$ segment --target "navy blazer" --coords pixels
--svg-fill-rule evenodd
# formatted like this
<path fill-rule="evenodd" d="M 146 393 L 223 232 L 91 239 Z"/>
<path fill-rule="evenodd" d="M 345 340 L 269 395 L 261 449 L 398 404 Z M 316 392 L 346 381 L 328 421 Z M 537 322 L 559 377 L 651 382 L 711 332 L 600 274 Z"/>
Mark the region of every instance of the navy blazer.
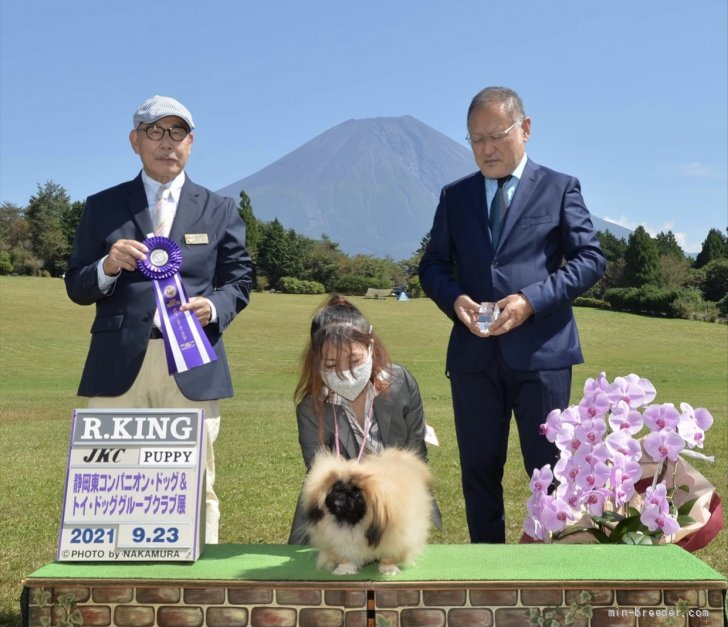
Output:
<path fill-rule="evenodd" d="M 140 369 L 147 349 L 156 306 L 151 282 L 138 271 L 123 271 L 108 294 L 101 293 L 98 284 L 97 263 L 118 239 L 144 240 L 153 228 L 141 174 L 134 179 L 88 197 L 78 228 L 73 251 L 65 278 L 68 295 L 75 302 L 82 305 L 96 304 L 96 316 L 91 329 L 92 338 L 78 393 L 84 396 L 118 396 L 130 388 Z M 181 391 L 190 400 L 210 400 L 232 396 L 233 390 L 221 333 L 248 303 L 251 286 L 252 263 L 245 246 L 245 226 L 232 199 L 222 197 L 194 183 L 187 177 L 181 191 L 176 214 L 169 237 L 181 247 L 183 258 L 180 274 L 188 296 L 204 296 L 213 302 L 219 319 L 203 328 L 219 359 L 174 376 Z M 190 234 L 206 234 L 207 243 L 188 244 L 184 237 Z"/>
<path fill-rule="evenodd" d="M 583 361 L 580 344 L 571 302 L 595 283 L 604 273 L 606 262 L 576 178 L 545 168 L 528 159 L 521 179 L 504 218 L 500 239 L 495 251 L 491 243 L 486 206 L 484 176 L 477 172 L 444 187 L 435 215 L 430 239 L 420 263 L 420 278 L 423 289 L 454 322 L 447 353 L 447 371 L 479 372 L 485 363 L 494 357 L 496 343 L 506 363 L 515 370 L 528 371 L 565 368 Z M 533 315 L 517 328 L 501 336 L 489 338 L 476 337 L 456 317 L 453 306 L 457 297 L 464 293 L 477 302 L 495 301 L 520 291 L 533 307 Z"/>

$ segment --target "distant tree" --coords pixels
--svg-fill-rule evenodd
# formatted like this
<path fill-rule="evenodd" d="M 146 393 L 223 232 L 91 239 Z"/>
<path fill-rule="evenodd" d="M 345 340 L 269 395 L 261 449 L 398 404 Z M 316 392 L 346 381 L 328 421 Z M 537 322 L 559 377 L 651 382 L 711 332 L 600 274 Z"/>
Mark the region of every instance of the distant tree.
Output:
<path fill-rule="evenodd" d="M 32 255 L 31 248 L 30 227 L 24 216 L 24 209 L 14 203 L 4 202 L 0 207 L 0 253 L 5 253 L 7 260 L 6 273 L 13 273 L 23 274 L 29 271 L 21 261 Z"/>
<path fill-rule="evenodd" d="M 5 269 L 11 273 L 22 275 L 34 275 L 39 274 L 44 263 L 33 255 L 31 238 L 30 225 L 24 215 L 24 209 L 12 203 L 6 203 L 0 204 L 0 252 L 6 255 L 10 269 L 6 264 Z"/>
<path fill-rule="evenodd" d="M 35 256 L 29 248 L 20 247 L 11 250 L 10 257 L 14 273 L 20 275 L 38 276 L 43 274 L 43 261 Z"/>
<path fill-rule="evenodd" d="M 724 259 L 715 259 L 710 262 L 704 267 L 705 275 L 705 280 L 703 286 L 703 294 L 706 300 L 715 301 L 720 301 L 728 295 L 728 258 Z"/>
<path fill-rule="evenodd" d="M 258 272 L 263 274 L 267 277 L 269 286 L 275 288 L 278 280 L 284 276 L 290 276 L 287 266 L 288 249 L 285 231 L 280 221 L 276 218 L 272 222 L 262 225 L 261 236 L 257 252 L 257 264 Z"/>
<path fill-rule="evenodd" d="M 395 262 L 389 258 L 384 259 L 368 255 L 359 254 L 350 259 L 346 269 L 348 274 L 354 275 L 366 279 L 368 283 L 368 287 L 381 288 L 392 288 L 398 284 L 398 280 L 404 280 L 399 274 L 400 270 Z"/>
<path fill-rule="evenodd" d="M 313 241 L 303 262 L 305 279 L 323 284 L 327 292 L 333 291 L 336 280 L 342 273 L 348 258 L 346 254 L 340 250 L 338 243 L 332 241 L 327 235 L 323 234 L 322 239 Z"/>
<path fill-rule="evenodd" d="M 4 250 L 0 250 L 0 275 L 8 275 L 12 273 L 15 267 L 11 264 L 9 252 Z"/>
<path fill-rule="evenodd" d="M 303 280 L 291 277 L 282 277 L 279 282 L 280 288 L 283 292 L 291 294 L 321 294 L 325 293 L 324 285 L 316 281 Z"/>
<path fill-rule="evenodd" d="M 719 229 L 713 228 L 708 233 L 706 239 L 703 243 L 702 248 L 695 261 L 694 267 L 700 268 L 706 265 L 716 259 L 728 258 L 728 239 L 723 235 Z"/>
<path fill-rule="evenodd" d="M 606 291 L 610 289 L 624 286 L 624 274 L 625 262 L 623 258 L 618 260 L 607 261 L 605 273 L 602 277 L 593 287 L 589 289 L 585 296 L 590 297 L 602 298 Z"/>
<path fill-rule="evenodd" d="M 588 291 L 584 296 L 595 298 L 602 298 L 605 292 L 609 289 L 623 286 L 624 256 L 626 251 L 627 245 L 624 239 L 619 239 L 608 231 L 597 231 L 597 237 L 607 260 L 606 271 L 600 280 L 593 286 Z"/>
<path fill-rule="evenodd" d="M 625 255 L 624 282 L 627 287 L 642 287 L 646 285 L 660 286 L 661 282 L 661 270 L 657 246 L 655 242 L 641 225 L 630 235 Z"/>
<path fill-rule="evenodd" d="M 415 298 L 421 297 L 423 293 L 418 274 L 410 277 L 406 284 L 406 291 L 409 296 Z"/>
<path fill-rule="evenodd" d="M 614 261 L 623 260 L 628 245 L 624 239 L 618 238 L 608 231 L 597 231 L 597 237 L 607 260 L 608 261 Z"/>
<path fill-rule="evenodd" d="M 61 217 L 61 224 L 63 232 L 67 242 L 69 251 L 73 248 L 77 228 L 79 223 L 86 203 L 82 201 L 75 201 L 70 204 L 68 209 Z"/>
<path fill-rule="evenodd" d="M 239 214 L 246 226 L 246 247 L 254 260 L 256 255 L 261 235 L 261 231 L 260 224 L 254 214 L 252 205 L 249 195 L 241 189 L 239 206 L 238 210 Z"/>
<path fill-rule="evenodd" d="M 288 229 L 286 233 L 291 258 L 290 262 L 291 276 L 302 279 L 306 273 L 305 261 L 313 244 L 314 240 L 296 232 L 294 229 Z"/>
<path fill-rule="evenodd" d="M 285 230 L 277 218 L 271 222 L 262 224 L 261 237 L 257 251 L 257 261 L 258 271 L 266 276 L 270 287 L 279 289 L 279 282 L 282 277 L 303 278 L 303 261 L 311 244 L 311 240 L 299 235 L 293 229 Z"/>
<path fill-rule="evenodd" d="M 688 281 L 688 274 L 690 270 L 691 262 L 687 257 L 669 253 L 659 257 L 662 279 L 662 285 L 667 288 L 678 289 L 685 287 Z"/>
<path fill-rule="evenodd" d="M 25 212 L 25 217 L 29 223 L 33 253 L 35 257 L 42 261 L 42 270 L 56 277 L 64 272 L 67 266 L 67 257 L 70 247 L 63 226 L 64 217 L 71 212 L 71 203 L 68 195 L 63 187 L 49 180 L 44 186 L 38 185 L 38 192 L 31 197 Z"/>
<path fill-rule="evenodd" d="M 419 246 L 416 252 L 415 250 L 415 255 L 419 255 L 420 257 L 424 254 L 425 250 L 431 239 L 431 231 L 429 231 L 422 237 Z"/>
<path fill-rule="evenodd" d="M 344 274 L 336 278 L 334 285 L 334 291 L 347 295 L 364 295 L 369 287 L 373 287 L 368 279 L 360 275 L 350 274 Z"/>
<path fill-rule="evenodd" d="M 655 238 L 655 242 L 657 246 L 658 253 L 661 257 L 668 256 L 676 256 L 674 257 L 684 258 L 684 252 L 677 242 L 672 231 L 669 230 L 667 233 L 663 232 L 658 233 Z"/>
<path fill-rule="evenodd" d="M 253 263 L 252 270 L 252 280 L 253 286 L 258 287 L 258 260 L 257 255 L 261 234 L 262 225 L 254 215 L 252 204 L 250 198 L 244 190 L 240 190 L 240 199 L 238 208 L 238 212 L 246 227 L 246 247 L 251 257 Z"/>

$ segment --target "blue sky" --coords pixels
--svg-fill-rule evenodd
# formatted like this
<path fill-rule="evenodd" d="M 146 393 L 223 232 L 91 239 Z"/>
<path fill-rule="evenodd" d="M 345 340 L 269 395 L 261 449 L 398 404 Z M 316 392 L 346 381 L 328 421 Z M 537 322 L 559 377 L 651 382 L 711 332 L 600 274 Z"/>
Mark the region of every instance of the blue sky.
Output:
<path fill-rule="evenodd" d="M 486 85 L 509 85 L 520 93 L 533 123 L 528 152 L 535 161 L 579 177 L 587 204 L 594 214 L 632 228 L 642 223 L 651 233 L 672 229 L 686 251 L 698 251 L 710 227 L 727 227 L 726 1 L 710 0 L 687 4 L 684 0 L 591 2 L 582 0 L 465 0 L 453 2 L 420 0 L 322 0 L 192 1 L 4 0 L 0 5 L 0 200 L 25 205 L 39 185 L 50 179 L 64 186 L 74 201 L 134 176 L 140 165 L 127 140 L 134 108 L 153 93 L 175 96 L 191 109 L 198 128 L 187 173 L 198 182 L 215 190 L 257 171 L 327 129 L 350 118 L 410 115 L 464 144 L 466 108 L 473 94 Z"/>

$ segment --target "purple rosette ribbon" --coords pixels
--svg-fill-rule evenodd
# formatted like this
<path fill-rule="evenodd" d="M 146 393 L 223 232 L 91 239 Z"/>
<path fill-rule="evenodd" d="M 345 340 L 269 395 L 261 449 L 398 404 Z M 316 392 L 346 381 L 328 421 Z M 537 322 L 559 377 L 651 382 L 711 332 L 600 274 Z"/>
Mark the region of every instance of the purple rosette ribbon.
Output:
<path fill-rule="evenodd" d="M 160 317 L 169 373 L 174 374 L 215 361 L 217 357 L 196 316 L 191 311 L 180 311 L 181 306 L 189 301 L 179 274 L 182 262 L 182 253 L 180 247 L 170 238 L 155 236 L 142 241 L 149 251 L 144 260 L 138 260 L 136 264 L 140 272 L 147 278 L 152 280 L 157 307 Z"/>

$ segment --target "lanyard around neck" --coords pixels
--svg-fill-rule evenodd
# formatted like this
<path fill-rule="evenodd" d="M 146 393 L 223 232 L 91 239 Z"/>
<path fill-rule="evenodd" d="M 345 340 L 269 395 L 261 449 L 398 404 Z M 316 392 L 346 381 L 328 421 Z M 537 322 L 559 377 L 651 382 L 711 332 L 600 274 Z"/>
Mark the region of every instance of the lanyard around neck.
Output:
<path fill-rule="evenodd" d="M 368 401 L 364 415 L 363 436 L 359 452 L 357 458 L 357 462 L 360 462 L 364 452 L 366 443 L 371 429 L 373 417 L 373 404 L 375 396 L 373 388 L 368 391 Z M 336 410 L 337 406 L 333 404 L 333 414 L 335 437 L 335 448 L 337 457 L 341 457 L 340 451 L 339 430 L 337 411 Z"/>

